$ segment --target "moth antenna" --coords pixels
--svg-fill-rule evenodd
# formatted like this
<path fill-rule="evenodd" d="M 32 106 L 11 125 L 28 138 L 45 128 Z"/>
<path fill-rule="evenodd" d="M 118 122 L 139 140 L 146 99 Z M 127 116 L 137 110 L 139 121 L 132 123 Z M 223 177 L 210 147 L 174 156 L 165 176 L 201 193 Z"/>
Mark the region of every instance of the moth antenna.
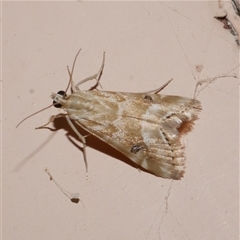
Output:
<path fill-rule="evenodd" d="M 67 87 L 65 91 L 65 94 L 69 88 L 72 81 L 72 77 L 76 61 L 79 54 L 82 49 L 80 49 L 77 53 L 75 57 L 73 63 L 71 72 L 69 69 L 69 66 L 67 66 L 67 69 L 70 77 L 69 80 Z"/>
<path fill-rule="evenodd" d="M 74 69 L 77 58 L 79 54 L 82 49 L 80 49 L 77 53 L 74 59 L 71 72 L 70 73 L 69 67 L 67 67 L 68 71 L 68 72 L 70 76 L 69 82 L 65 92 L 66 93 L 70 85 L 72 80 L 72 76 Z M 16 128 L 22 123 L 29 118 L 49 108 L 55 105 L 57 105 L 57 103 L 55 104 L 51 104 L 51 105 L 36 112 L 28 116 L 21 121 L 20 121 L 16 127 Z"/>
<path fill-rule="evenodd" d="M 17 124 L 16 128 L 22 123 L 29 118 L 43 111 L 44 111 L 49 108 L 55 105 L 53 104 L 51 104 L 51 105 L 40 110 L 28 116 L 21 121 Z"/>

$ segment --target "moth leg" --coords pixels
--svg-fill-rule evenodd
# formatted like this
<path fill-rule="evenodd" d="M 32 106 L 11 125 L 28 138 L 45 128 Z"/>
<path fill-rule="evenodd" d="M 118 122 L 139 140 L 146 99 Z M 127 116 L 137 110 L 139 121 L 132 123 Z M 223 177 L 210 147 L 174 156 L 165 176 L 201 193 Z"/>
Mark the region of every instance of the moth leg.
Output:
<path fill-rule="evenodd" d="M 86 173 L 88 173 L 88 167 L 86 155 L 86 142 L 85 138 L 87 137 L 82 136 L 74 125 L 71 121 L 68 115 L 65 115 L 65 117 L 68 123 L 72 129 L 76 134 L 83 144 L 83 152 L 84 160 L 86 168 Z"/>
<path fill-rule="evenodd" d="M 159 92 L 165 88 L 173 79 L 168 80 L 165 84 L 164 84 L 160 87 L 154 90 L 149 91 L 145 92 L 143 92 L 143 94 L 147 93 L 145 94 L 151 94 L 151 93 L 155 94 Z"/>
<path fill-rule="evenodd" d="M 82 80 L 79 82 L 74 86 L 74 83 L 71 79 L 71 87 L 73 92 L 75 92 L 80 91 L 79 86 L 80 85 L 88 81 L 92 80 L 96 80 L 96 82 L 94 86 L 90 88 L 92 89 L 96 88 L 100 83 L 99 82 L 104 68 L 105 58 L 105 52 L 103 52 L 103 58 L 101 66 L 98 72 L 95 74 Z"/>
<path fill-rule="evenodd" d="M 39 127 L 34 128 L 36 129 L 40 129 L 44 128 L 51 123 L 57 118 L 64 117 L 66 117 L 66 114 L 61 113 L 56 115 L 51 116 L 50 120 L 45 124 Z"/>

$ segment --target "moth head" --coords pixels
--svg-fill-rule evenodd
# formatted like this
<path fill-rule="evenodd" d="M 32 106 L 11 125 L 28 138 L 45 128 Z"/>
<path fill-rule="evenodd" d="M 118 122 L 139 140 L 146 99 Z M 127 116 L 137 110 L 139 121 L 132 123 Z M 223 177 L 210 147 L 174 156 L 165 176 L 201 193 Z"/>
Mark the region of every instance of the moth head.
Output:
<path fill-rule="evenodd" d="M 57 94 L 53 93 L 52 92 L 51 97 L 53 100 L 53 106 L 57 108 L 61 108 L 62 106 L 62 100 L 67 96 L 65 92 L 66 91 L 60 90 Z"/>

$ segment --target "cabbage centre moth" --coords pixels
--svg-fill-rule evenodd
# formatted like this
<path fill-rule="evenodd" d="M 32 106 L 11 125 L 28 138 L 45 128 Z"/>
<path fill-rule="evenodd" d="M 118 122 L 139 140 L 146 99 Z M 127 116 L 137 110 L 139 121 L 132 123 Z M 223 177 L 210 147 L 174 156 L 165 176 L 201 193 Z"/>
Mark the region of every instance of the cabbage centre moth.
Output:
<path fill-rule="evenodd" d="M 140 93 L 133 93 L 102 91 L 97 90 L 104 66 L 105 60 L 105 52 L 103 55 L 103 60 L 100 70 L 94 75 L 84 79 L 75 85 L 73 79 L 73 72 L 76 61 L 81 49 L 76 54 L 72 67 L 71 72 L 68 67 L 68 72 L 70 77 L 68 86 L 66 90 L 50 94 L 53 100 L 53 104 L 29 116 L 21 121 L 18 126 L 28 118 L 52 106 L 60 108 L 65 112 L 52 116 L 48 123 L 35 129 L 44 128 L 55 119 L 61 117 L 65 117 L 68 123 L 83 144 L 83 154 L 86 167 L 86 171 L 88 171 L 86 154 L 86 140 L 87 136 L 82 136 L 79 132 L 76 126 L 80 127 L 122 153 L 137 165 L 149 172 L 159 177 L 178 180 L 183 177 L 185 169 L 185 150 L 181 140 L 181 136 L 191 131 L 195 120 L 198 119 L 198 115 L 201 110 L 201 105 L 198 100 L 179 96 L 162 95 L 158 93 L 173 80 L 170 80 L 158 89 L 152 91 Z M 79 89 L 79 85 L 91 80 L 97 81 L 94 86 L 88 90 L 83 91 Z M 67 91 L 70 86 L 71 93 L 67 95 Z"/>

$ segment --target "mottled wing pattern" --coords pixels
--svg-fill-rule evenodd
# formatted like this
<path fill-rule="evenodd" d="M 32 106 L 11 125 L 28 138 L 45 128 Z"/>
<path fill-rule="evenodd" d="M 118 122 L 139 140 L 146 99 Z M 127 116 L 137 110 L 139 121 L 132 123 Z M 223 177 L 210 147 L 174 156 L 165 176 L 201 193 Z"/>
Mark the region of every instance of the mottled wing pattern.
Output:
<path fill-rule="evenodd" d="M 184 148 L 180 141 L 181 134 L 189 132 L 194 121 L 198 118 L 198 114 L 201 109 L 200 101 L 182 97 L 156 94 L 134 93 L 105 92 L 95 91 L 80 91 L 69 95 L 63 107 L 67 111 L 70 118 L 87 131 L 104 141 L 125 155 L 135 163 L 150 172 L 160 177 L 174 179 L 179 179 L 184 175 L 185 161 Z"/>

